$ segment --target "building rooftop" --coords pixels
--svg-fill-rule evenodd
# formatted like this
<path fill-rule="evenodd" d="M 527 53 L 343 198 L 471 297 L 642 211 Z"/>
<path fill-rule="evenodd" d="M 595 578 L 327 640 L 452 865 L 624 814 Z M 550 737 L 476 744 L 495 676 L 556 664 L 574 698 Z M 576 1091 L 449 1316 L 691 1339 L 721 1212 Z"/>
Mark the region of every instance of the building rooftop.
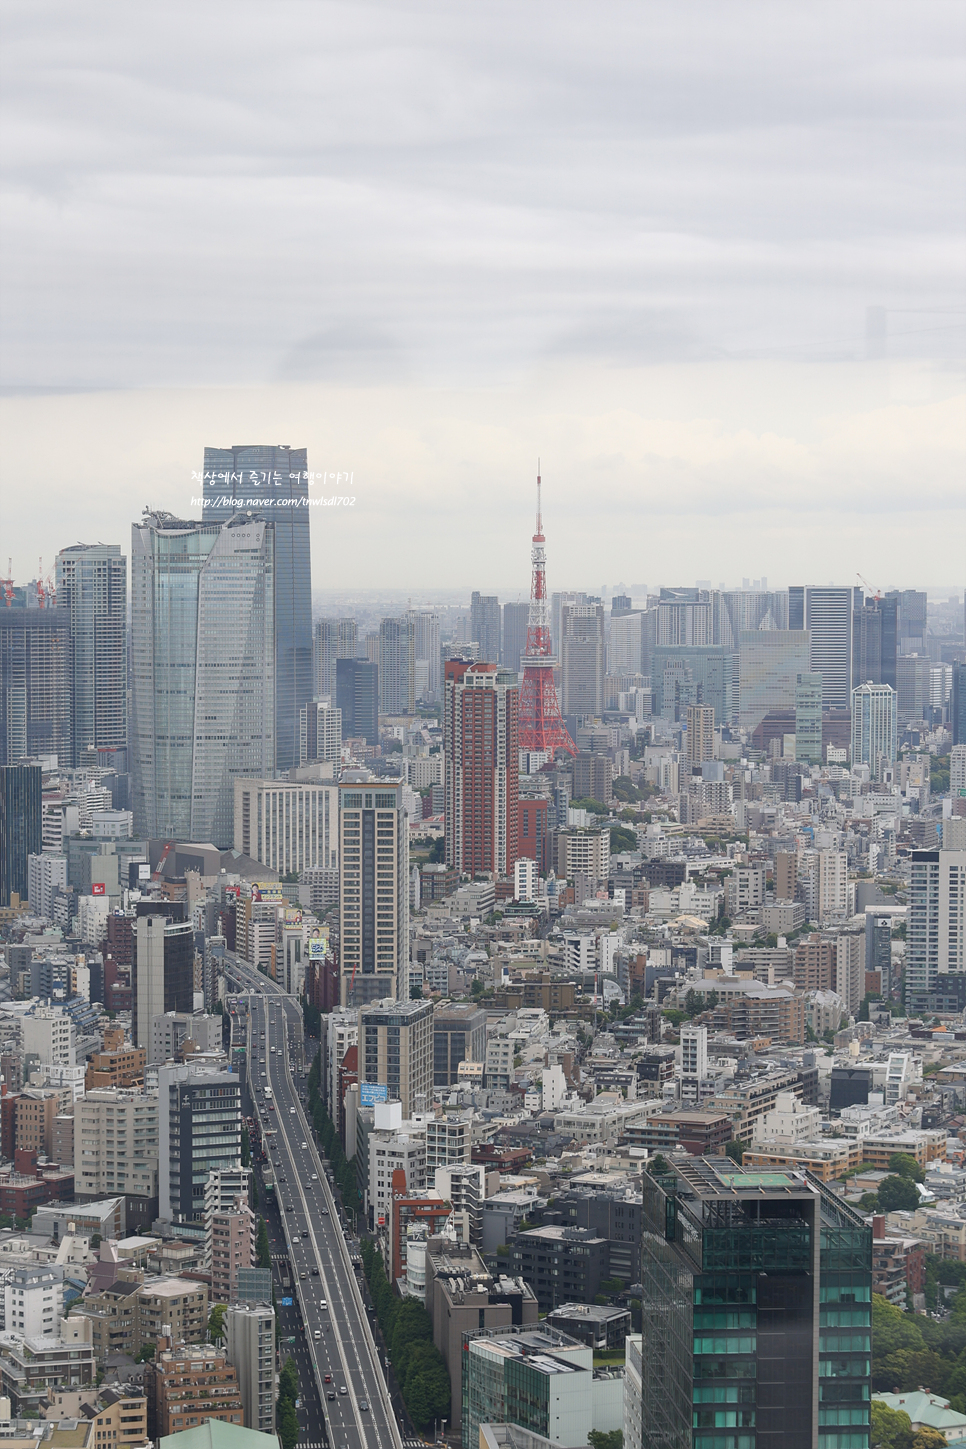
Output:
<path fill-rule="evenodd" d="M 198 1427 L 181 1431 L 175 1435 L 161 1437 L 158 1441 L 159 1449 L 270 1449 L 278 1444 L 277 1436 L 262 1433 L 218 1420 L 210 1419 Z"/>

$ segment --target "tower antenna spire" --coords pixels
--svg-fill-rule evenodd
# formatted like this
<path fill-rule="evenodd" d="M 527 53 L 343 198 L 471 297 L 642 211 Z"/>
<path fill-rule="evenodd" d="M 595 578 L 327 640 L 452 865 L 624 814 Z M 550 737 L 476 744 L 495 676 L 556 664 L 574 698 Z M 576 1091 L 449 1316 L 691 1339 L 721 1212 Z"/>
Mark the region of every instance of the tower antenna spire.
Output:
<path fill-rule="evenodd" d="M 531 564 L 531 591 L 525 652 L 521 662 L 524 674 L 519 707 L 519 748 L 531 752 L 543 752 L 550 760 L 561 749 L 575 755 L 576 750 L 562 719 L 553 673 L 554 664 L 545 569 L 545 539 L 542 526 L 541 479 L 540 462 L 538 458 L 536 531 L 532 539 Z"/>

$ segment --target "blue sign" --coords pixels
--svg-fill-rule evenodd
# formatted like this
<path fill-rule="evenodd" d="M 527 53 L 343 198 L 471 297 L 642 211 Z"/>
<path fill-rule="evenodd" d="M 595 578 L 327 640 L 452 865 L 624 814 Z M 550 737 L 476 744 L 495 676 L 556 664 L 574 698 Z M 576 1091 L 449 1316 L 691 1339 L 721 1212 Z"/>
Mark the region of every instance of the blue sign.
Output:
<path fill-rule="evenodd" d="M 363 1083 L 360 1086 L 360 1102 L 362 1106 L 372 1106 L 377 1103 L 382 1103 L 388 1101 L 388 1088 L 387 1084 Z"/>
<path fill-rule="evenodd" d="M 281 1306 L 293 1306 L 294 1301 L 292 1297 L 283 1297 L 281 1300 Z"/>

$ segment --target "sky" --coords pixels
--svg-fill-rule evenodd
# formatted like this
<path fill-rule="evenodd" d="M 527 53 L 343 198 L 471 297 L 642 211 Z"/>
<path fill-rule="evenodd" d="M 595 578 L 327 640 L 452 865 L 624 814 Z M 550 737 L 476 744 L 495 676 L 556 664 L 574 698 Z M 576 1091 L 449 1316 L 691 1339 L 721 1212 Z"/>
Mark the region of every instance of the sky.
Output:
<path fill-rule="evenodd" d="M 315 588 L 481 588 L 525 596 L 537 457 L 542 460 L 550 588 L 631 584 L 855 582 L 857 571 L 878 586 L 962 586 L 966 580 L 966 185 L 966 9 L 956 3 L 695 3 L 333 4 L 310 0 L 154 7 L 9 1 L 5 6 L 0 273 L 2 554 L 19 582 L 51 568 L 56 549 L 79 540 L 129 543 L 131 525 L 146 504 L 191 517 L 204 445 L 283 442 L 308 448 L 310 469 L 347 475 L 332 491 L 354 503 L 312 510 Z"/>

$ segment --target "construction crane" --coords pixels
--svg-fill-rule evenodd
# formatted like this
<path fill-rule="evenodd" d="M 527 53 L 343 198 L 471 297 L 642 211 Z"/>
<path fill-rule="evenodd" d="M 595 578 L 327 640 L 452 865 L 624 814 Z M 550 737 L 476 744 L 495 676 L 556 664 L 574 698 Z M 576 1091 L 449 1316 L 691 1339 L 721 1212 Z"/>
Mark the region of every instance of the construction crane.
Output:
<path fill-rule="evenodd" d="M 881 599 L 881 591 L 874 588 L 861 574 L 857 572 L 856 576 L 869 592 L 873 594 L 876 603 Z"/>
<path fill-rule="evenodd" d="M 152 882 L 162 878 L 164 867 L 168 856 L 176 843 L 172 840 L 167 842 L 164 847 L 160 857 L 156 868 L 151 877 Z"/>

